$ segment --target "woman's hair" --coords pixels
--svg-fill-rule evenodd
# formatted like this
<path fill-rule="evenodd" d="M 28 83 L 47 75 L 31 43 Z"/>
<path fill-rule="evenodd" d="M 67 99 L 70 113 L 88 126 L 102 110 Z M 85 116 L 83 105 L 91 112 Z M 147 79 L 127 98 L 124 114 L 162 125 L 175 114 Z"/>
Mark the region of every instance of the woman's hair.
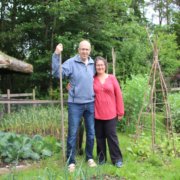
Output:
<path fill-rule="evenodd" d="M 104 62 L 105 68 L 105 72 L 107 72 L 107 67 L 108 69 L 107 62 L 103 57 L 99 56 L 98 55 L 95 59 L 95 66 L 96 68 L 96 64 L 98 60 L 102 60 Z M 96 73 L 96 75 L 97 75 L 97 74 Z"/>

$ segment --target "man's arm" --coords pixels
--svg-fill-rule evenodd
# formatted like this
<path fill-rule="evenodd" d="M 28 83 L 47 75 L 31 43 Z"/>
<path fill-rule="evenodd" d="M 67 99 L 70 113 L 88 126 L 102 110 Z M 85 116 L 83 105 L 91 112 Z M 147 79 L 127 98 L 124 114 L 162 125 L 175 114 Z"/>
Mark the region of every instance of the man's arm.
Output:
<path fill-rule="evenodd" d="M 53 52 L 52 61 L 52 75 L 55 77 L 60 78 L 59 62 L 59 56 L 60 54 L 63 50 L 63 46 L 62 44 L 58 44 L 56 47 L 54 54 Z M 71 69 L 69 61 L 65 61 L 62 65 L 62 77 L 63 79 L 69 76 L 71 71 Z"/>

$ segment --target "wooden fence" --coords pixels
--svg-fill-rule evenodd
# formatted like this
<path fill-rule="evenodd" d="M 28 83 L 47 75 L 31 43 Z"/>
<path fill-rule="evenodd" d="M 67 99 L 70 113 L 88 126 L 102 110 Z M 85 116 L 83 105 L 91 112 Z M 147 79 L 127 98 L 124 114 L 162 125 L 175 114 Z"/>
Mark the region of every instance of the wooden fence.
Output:
<path fill-rule="evenodd" d="M 0 104 L 7 104 L 8 115 L 9 114 L 11 113 L 11 109 L 10 105 L 13 104 L 33 104 L 34 107 L 36 103 L 37 104 L 41 104 L 56 103 L 61 103 L 61 101 L 59 100 L 35 100 L 35 90 L 34 88 L 32 93 L 24 93 L 14 94 L 10 94 L 10 90 L 8 88 L 7 93 L 8 94 L 1 94 L 2 98 L 8 98 L 6 99 L 0 99 Z M 33 100 L 13 100 L 9 98 L 13 97 L 26 97 L 28 96 L 32 96 L 33 98 Z M 67 100 L 64 100 L 63 103 L 67 103 Z"/>
<path fill-rule="evenodd" d="M 2 98 L 5 98 L 10 99 L 12 97 L 23 97 L 32 96 L 33 98 L 34 101 L 35 99 L 35 90 L 34 88 L 32 93 L 22 93 L 14 94 L 10 94 L 10 89 L 7 89 L 7 94 L 1 94 Z M 10 104 L 13 102 L 10 101 L 0 101 L 0 104 L 6 104 L 7 103 L 8 104 L 7 108 L 8 110 L 8 114 L 12 113 L 11 112 Z"/>
<path fill-rule="evenodd" d="M 34 101 L 35 99 L 35 90 L 34 88 L 32 93 L 22 93 L 14 94 L 10 94 L 10 89 L 7 89 L 7 94 L 2 94 L 0 95 L 4 98 L 10 99 L 12 97 L 23 97 L 32 96 L 33 98 Z"/>

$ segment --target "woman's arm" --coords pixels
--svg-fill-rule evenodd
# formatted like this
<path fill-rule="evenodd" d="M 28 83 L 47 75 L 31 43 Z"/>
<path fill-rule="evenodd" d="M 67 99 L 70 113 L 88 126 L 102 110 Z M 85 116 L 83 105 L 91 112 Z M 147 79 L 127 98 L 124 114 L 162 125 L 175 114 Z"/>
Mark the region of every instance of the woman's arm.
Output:
<path fill-rule="evenodd" d="M 111 76 L 113 77 L 112 79 L 114 88 L 114 92 L 116 97 L 116 109 L 118 117 L 118 120 L 122 119 L 124 115 L 124 107 L 122 95 L 120 87 L 118 82 L 115 76 Z"/>

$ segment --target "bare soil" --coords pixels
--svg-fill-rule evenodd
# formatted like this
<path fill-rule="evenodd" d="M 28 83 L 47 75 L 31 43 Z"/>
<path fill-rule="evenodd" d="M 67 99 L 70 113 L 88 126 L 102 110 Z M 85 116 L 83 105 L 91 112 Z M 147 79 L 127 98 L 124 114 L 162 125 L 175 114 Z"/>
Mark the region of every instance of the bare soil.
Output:
<path fill-rule="evenodd" d="M 102 180 L 102 179 L 105 180 L 126 180 L 123 178 L 120 179 L 115 177 L 111 175 L 105 174 L 100 175 L 102 176 L 97 176 L 93 175 L 92 177 L 87 179 L 88 180 L 99 180 L 97 179 Z M 78 180 L 84 180 L 82 178 L 80 179 L 75 179 Z"/>
<path fill-rule="evenodd" d="M 10 172 L 14 171 L 14 170 L 18 171 L 27 169 L 35 167 L 35 166 L 34 162 L 33 164 L 31 164 L 28 163 L 24 160 L 19 161 L 17 165 L 15 166 L 16 165 L 12 163 L 10 164 L 6 162 L 4 162 L 4 158 L 1 158 L 0 167 L 0 175 Z"/>

